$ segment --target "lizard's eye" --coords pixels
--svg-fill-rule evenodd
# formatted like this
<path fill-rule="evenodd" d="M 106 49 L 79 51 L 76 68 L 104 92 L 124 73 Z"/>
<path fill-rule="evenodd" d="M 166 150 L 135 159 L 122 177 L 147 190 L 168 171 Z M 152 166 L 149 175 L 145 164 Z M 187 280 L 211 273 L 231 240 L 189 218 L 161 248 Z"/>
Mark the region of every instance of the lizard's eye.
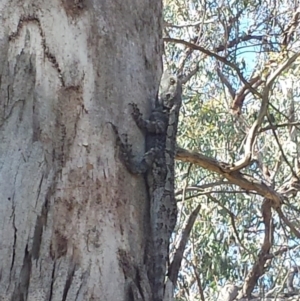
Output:
<path fill-rule="evenodd" d="M 170 84 L 173 85 L 177 82 L 172 78 L 170 80 Z"/>
<path fill-rule="evenodd" d="M 169 93 L 166 94 L 166 99 L 170 100 L 169 99 L 171 98 L 171 94 Z"/>

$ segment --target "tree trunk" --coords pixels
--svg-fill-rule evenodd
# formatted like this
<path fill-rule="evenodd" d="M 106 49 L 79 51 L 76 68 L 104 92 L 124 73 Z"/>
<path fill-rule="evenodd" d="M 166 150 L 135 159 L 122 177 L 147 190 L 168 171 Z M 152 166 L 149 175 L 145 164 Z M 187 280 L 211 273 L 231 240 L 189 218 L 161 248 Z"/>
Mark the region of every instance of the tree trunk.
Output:
<path fill-rule="evenodd" d="M 15 1 L 2 0 L 0 6 L 1 15 L 0 32 L 0 80 L 0 190 L 1 200 L 0 219 L 1 223 L 0 258 L 0 300 L 23 301 L 60 300 L 99 300 L 103 301 L 134 300 L 144 295 L 142 300 L 146 300 L 147 286 L 143 277 L 145 242 L 149 227 L 149 212 L 144 178 L 131 176 L 119 160 L 113 131 L 109 122 L 115 124 L 122 133 L 126 133 L 134 151 L 142 157 L 144 149 L 144 138 L 131 118 L 128 103 L 135 102 L 148 114 L 157 91 L 161 69 L 162 40 L 161 35 L 161 1 L 141 0 L 111 0 Z"/>

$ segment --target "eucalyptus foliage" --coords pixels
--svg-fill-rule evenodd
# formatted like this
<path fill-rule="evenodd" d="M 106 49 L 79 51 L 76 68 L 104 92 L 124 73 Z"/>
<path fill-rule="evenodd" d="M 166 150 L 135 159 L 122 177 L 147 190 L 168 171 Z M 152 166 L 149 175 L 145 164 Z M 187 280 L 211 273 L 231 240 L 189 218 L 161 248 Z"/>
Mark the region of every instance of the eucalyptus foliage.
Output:
<path fill-rule="evenodd" d="M 183 95 L 184 101 L 181 114 L 178 144 L 181 148 L 199 153 L 226 166 L 218 172 L 188 159 L 184 162 L 177 160 L 177 194 L 179 208 L 178 227 L 172 247 L 175 251 L 188 218 L 199 203 L 201 208 L 186 246 L 177 285 L 177 300 L 200 300 L 207 296 L 214 300 L 219 286 L 231 280 L 244 287 L 263 251 L 264 259 L 261 275 L 256 279 L 253 293 L 267 291 L 278 285 L 284 292 L 286 276 L 290 267 L 299 265 L 300 200 L 298 191 L 300 187 L 299 108 L 300 77 L 299 72 L 299 24 L 300 13 L 296 1 L 247 1 L 164 0 L 164 19 L 165 63 L 187 79 Z M 248 189 L 231 181 L 229 173 L 246 175 L 250 185 L 253 179 L 270 189 L 272 195 L 279 195 L 282 201 L 279 207 L 274 205 L 273 198 L 253 188 Z M 263 215 L 270 206 L 271 222 L 267 225 Z M 246 163 L 242 168 L 236 168 L 244 158 Z M 266 227 L 270 234 L 266 240 Z M 295 279 L 294 286 L 299 282 Z"/>

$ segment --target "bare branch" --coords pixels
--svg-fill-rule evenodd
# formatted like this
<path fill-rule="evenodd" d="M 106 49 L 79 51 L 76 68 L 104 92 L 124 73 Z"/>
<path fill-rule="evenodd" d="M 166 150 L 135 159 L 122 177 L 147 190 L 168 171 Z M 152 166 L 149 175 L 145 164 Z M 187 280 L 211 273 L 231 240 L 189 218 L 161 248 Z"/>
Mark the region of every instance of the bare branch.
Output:
<path fill-rule="evenodd" d="M 269 93 L 276 78 L 294 62 L 299 57 L 300 53 L 295 53 L 293 56 L 288 59 L 273 72 L 269 77 L 266 83 L 266 88 L 264 92 L 264 97 L 268 97 Z"/>
<path fill-rule="evenodd" d="M 201 205 L 198 205 L 193 211 L 189 217 L 187 224 L 184 230 L 183 230 L 181 239 L 178 247 L 175 253 L 174 258 L 169 268 L 168 275 L 174 286 L 175 287 L 177 281 L 178 275 L 186 244 L 189 238 L 190 233 L 192 229 L 201 207 Z"/>
<path fill-rule="evenodd" d="M 285 215 L 283 213 L 281 209 L 282 208 L 277 208 L 276 210 L 281 220 L 283 220 L 283 221 L 290 229 L 293 234 L 294 232 L 294 235 L 298 238 L 300 238 L 300 232 L 294 227 L 293 223 L 289 221 Z"/>
<path fill-rule="evenodd" d="M 284 30 L 283 34 L 283 39 L 282 44 L 286 46 L 291 42 L 292 36 L 296 30 L 299 23 L 300 12 L 300 8 L 298 8 L 294 14 L 292 18 Z"/>
<path fill-rule="evenodd" d="M 238 115 L 239 113 L 240 115 L 242 108 L 245 98 L 249 92 L 248 90 L 247 92 L 247 87 L 245 86 L 243 86 L 236 94 L 234 98 L 232 108 L 230 108 L 234 111 L 237 111 Z M 249 84 L 255 88 L 255 89 L 260 86 L 263 82 L 263 81 L 260 76 L 255 76 L 249 80 Z"/>
<path fill-rule="evenodd" d="M 203 21 L 199 21 L 192 23 L 177 24 L 173 24 L 166 21 L 164 21 L 164 27 L 181 28 L 189 27 L 193 27 L 198 26 L 202 24 L 209 24 L 215 22 L 215 19 L 211 19 L 209 20 Z"/>
<path fill-rule="evenodd" d="M 244 283 L 243 288 L 243 295 L 249 298 L 256 284 L 259 277 L 263 275 L 265 271 L 264 267 L 267 260 L 266 254 L 268 255 L 272 245 L 273 241 L 274 227 L 272 224 L 272 213 L 271 209 L 272 203 L 270 199 L 264 199 L 261 209 L 263 217 L 263 221 L 265 226 L 264 233 L 264 239 L 259 253 L 255 264 L 250 272 L 247 276 Z"/>
<path fill-rule="evenodd" d="M 236 93 L 235 92 L 235 91 L 232 86 L 229 82 L 227 78 L 225 76 L 221 71 L 219 66 L 217 66 L 217 73 L 221 80 L 227 88 L 232 98 L 234 98 Z"/>
<path fill-rule="evenodd" d="M 201 284 L 200 277 L 194 264 L 193 263 L 193 268 L 197 283 L 201 299 L 201 301 L 205 301 L 205 299 L 203 289 Z"/>
<path fill-rule="evenodd" d="M 294 178 L 299 181 L 299 179 L 291 164 L 288 160 L 283 150 L 282 146 L 274 129 L 272 126 L 272 122 L 269 117 L 268 115 L 267 118 L 272 128 L 272 130 L 271 128 L 274 137 L 281 153 L 283 159 L 286 163 L 290 169 L 292 174 L 293 174 Z"/>
<path fill-rule="evenodd" d="M 275 129 L 283 127 L 297 126 L 300 125 L 300 122 L 293 122 L 289 123 L 275 124 L 270 125 L 260 129 L 258 132 L 259 133 L 260 133 L 273 129 L 271 128 Z"/>
<path fill-rule="evenodd" d="M 294 245 L 296 246 L 289 246 L 291 247 L 286 246 L 282 248 L 277 251 L 267 255 L 266 256 L 267 259 L 272 259 L 285 253 L 288 251 L 292 250 L 299 247 L 300 246 Z"/>
<path fill-rule="evenodd" d="M 198 186 L 200 185 L 189 186 L 183 189 L 178 190 L 175 194 L 175 196 L 181 195 L 182 193 L 190 191 L 200 191 L 205 192 L 205 188 L 206 189 L 218 186 L 225 184 L 229 184 L 228 181 L 222 181 L 224 180 L 220 181 L 219 181 L 207 184 L 202 185 Z"/>
<path fill-rule="evenodd" d="M 163 40 L 166 42 L 171 42 L 180 44 L 185 45 L 195 50 L 201 51 L 203 53 L 211 57 L 213 57 L 222 62 L 226 65 L 232 68 L 237 74 L 244 85 L 255 95 L 260 98 L 262 98 L 262 95 L 252 87 L 244 77 L 242 73 L 238 67 L 233 63 L 229 61 L 224 57 L 217 54 L 198 45 L 189 42 L 184 40 L 172 38 L 164 38 Z"/>
<path fill-rule="evenodd" d="M 248 35 L 244 35 L 236 38 L 230 41 L 228 41 L 226 45 L 221 45 L 217 47 L 214 48 L 215 53 L 216 52 L 220 52 L 225 50 L 226 49 L 231 48 L 239 44 L 239 43 L 248 41 L 253 40 L 261 41 L 265 39 L 265 37 L 263 36 L 251 35 L 252 34 Z"/>
<path fill-rule="evenodd" d="M 266 83 L 265 88 L 263 92 L 262 101 L 261 107 L 257 118 L 249 131 L 245 146 L 245 154 L 243 158 L 234 164 L 234 167 L 230 170 L 236 171 L 241 169 L 245 167 L 250 163 L 252 156 L 252 150 L 254 141 L 259 128 L 263 121 L 263 119 L 267 112 L 269 100 L 269 94 L 273 84 L 276 78 L 296 60 L 300 54 L 300 53 L 296 53 L 290 58 L 280 66 L 270 75 Z"/>
<path fill-rule="evenodd" d="M 185 162 L 193 163 L 210 171 L 215 172 L 221 175 L 225 178 L 231 183 L 239 186 L 247 191 L 256 191 L 260 195 L 273 201 L 272 208 L 279 208 L 282 203 L 282 196 L 275 191 L 275 190 L 264 183 L 248 175 L 242 173 L 238 171 L 232 172 L 230 170 L 230 165 L 216 160 L 196 152 L 189 151 L 178 147 L 176 155 L 176 159 Z"/>
<path fill-rule="evenodd" d="M 182 84 L 184 84 L 190 80 L 199 70 L 199 64 L 195 64 L 197 65 L 191 70 L 190 71 L 182 80 L 182 82 L 181 80 Z"/>
<path fill-rule="evenodd" d="M 235 236 L 241 247 L 245 250 L 250 254 L 252 254 L 252 253 L 244 244 L 241 240 L 238 234 L 238 231 L 235 224 L 235 216 L 231 211 L 215 198 L 210 194 L 209 197 L 212 201 L 216 203 L 222 208 L 226 211 L 229 216 L 231 221 L 231 225 L 232 225 Z"/>

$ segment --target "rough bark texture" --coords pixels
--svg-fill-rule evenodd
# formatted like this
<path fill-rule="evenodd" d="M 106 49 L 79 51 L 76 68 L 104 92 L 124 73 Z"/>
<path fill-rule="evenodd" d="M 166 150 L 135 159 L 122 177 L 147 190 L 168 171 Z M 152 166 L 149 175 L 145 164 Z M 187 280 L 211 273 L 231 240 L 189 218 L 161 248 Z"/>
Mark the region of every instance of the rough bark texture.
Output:
<path fill-rule="evenodd" d="M 149 212 L 143 177 L 130 176 L 118 159 L 115 149 L 114 135 L 108 122 L 112 122 L 129 134 L 130 141 L 142 155 L 144 148 L 144 139 L 129 115 L 128 103 L 133 101 L 149 111 L 158 87 L 161 70 L 161 2 L 148 0 L 56 1 L 14 1 L 2 0 L 0 4 L 1 17 L 0 22 L 0 211 L 1 230 L 0 245 L 0 300 L 58 300 L 131 300 L 136 291 L 133 285 L 141 277 L 144 255 L 145 239 L 149 226 Z"/>

